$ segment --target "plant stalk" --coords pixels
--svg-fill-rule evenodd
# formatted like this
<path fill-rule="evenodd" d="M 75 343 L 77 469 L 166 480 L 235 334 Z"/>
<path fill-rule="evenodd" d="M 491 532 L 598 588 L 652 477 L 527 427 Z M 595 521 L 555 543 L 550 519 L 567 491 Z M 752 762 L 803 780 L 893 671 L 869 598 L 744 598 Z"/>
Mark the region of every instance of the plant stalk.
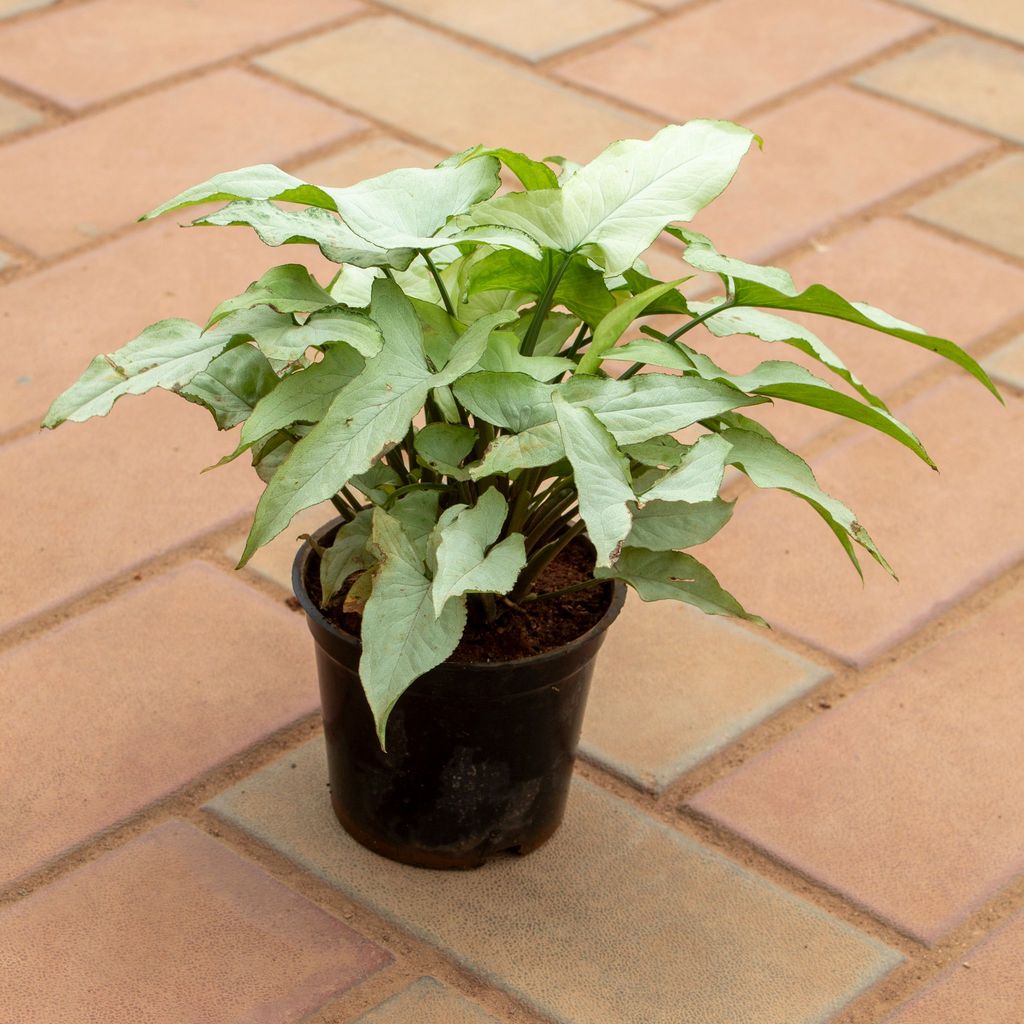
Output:
<path fill-rule="evenodd" d="M 446 310 L 451 317 L 455 319 L 455 311 L 450 297 L 437 268 L 427 250 L 419 250 L 437 286 Z"/>

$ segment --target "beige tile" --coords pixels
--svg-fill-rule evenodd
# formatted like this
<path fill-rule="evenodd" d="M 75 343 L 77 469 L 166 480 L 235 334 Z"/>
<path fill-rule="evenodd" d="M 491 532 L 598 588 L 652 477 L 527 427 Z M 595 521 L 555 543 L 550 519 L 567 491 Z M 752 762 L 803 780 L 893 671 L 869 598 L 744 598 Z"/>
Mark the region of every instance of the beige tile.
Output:
<path fill-rule="evenodd" d="M 71 109 L 81 109 L 119 94 L 274 41 L 277 37 L 298 33 L 364 9 L 352 0 L 309 0 L 298 6 L 281 4 L 273 0 L 219 0 L 215 3 L 197 3 L 192 0 L 93 0 L 88 4 L 60 6 L 38 18 L 28 19 L 0 28 L 0 63 L 4 78 Z"/>
<path fill-rule="evenodd" d="M 5 18 L 31 10 L 34 10 L 54 4 L 55 0 L 0 0 L 0 18 Z"/>
<path fill-rule="evenodd" d="M 1020 686 L 1020 625 L 1024 611 L 1024 592 L 1018 588 L 961 629 L 895 669 L 890 674 L 696 796 L 693 805 L 797 868 L 917 937 L 936 943 L 996 890 L 1024 868 L 1024 774 L 1019 771 L 1024 694 Z"/>
<path fill-rule="evenodd" d="M 391 956 L 223 845 L 184 822 L 172 821 L 89 863 L 0 912 L 0 962 L 4 963 L 4 984 L 0 990 L 0 1015 L 5 1021 L 39 1024 L 128 1024 L 238 1024 L 242 1022 L 292 1024 L 389 963 Z"/>
<path fill-rule="evenodd" d="M 880 434 L 864 432 L 811 461 L 822 487 L 852 508 L 901 578 L 895 583 L 864 554 L 865 584 L 861 584 L 829 528 L 801 501 L 780 491 L 744 494 L 729 525 L 701 551 L 726 588 L 773 624 L 855 665 L 868 663 L 1018 561 L 1024 552 L 1024 519 L 1020 514 L 1024 476 L 1024 401 L 1009 397 L 1004 408 L 975 381 L 956 376 L 893 411 L 917 432 L 942 471 L 935 474 L 903 447 Z"/>
<path fill-rule="evenodd" d="M 283 162 L 363 128 L 363 123 L 314 99 L 296 93 L 233 67 L 145 96 L 0 148 L 0 232 L 40 256 L 56 255 L 131 222 L 148 209 L 189 186 L 219 172 L 261 162 Z"/>
<path fill-rule="evenodd" d="M 1024 43 L 1024 7 L 1016 0 L 908 0 L 906 1 L 928 12 L 1019 43 Z"/>
<path fill-rule="evenodd" d="M 416 146 L 387 135 L 376 135 L 366 140 L 355 143 L 334 154 L 301 164 L 295 170 L 296 174 L 314 183 L 340 187 L 351 185 L 370 177 L 375 177 L 398 168 L 411 167 L 431 168 L 437 164 L 440 157 L 424 147 Z"/>
<path fill-rule="evenodd" d="M 872 68 L 857 78 L 856 82 L 875 91 L 1017 142 L 1024 142 L 1024 55 L 1017 49 L 958 34 L 939 37 L 891 61 Z"/>
<path fill-rule="evenodd" d="M 631 592 L 620 618 L 611 629 L 599 655 L 585 719 L 582 749 L 587 756 L 648 789 L 659 789 L 828 676 L 827 671 L 776 646 L 768 636 L 756 635 L 731 623 L 667 601 L 645 604 Z"/>
<path fill-rule="evenodd" d="M 41 419 L 51 401 L 81 373 L 94 355 L 116 349 L 137 335 L 147 325 L 165 317 L 183 317 L 203 323 L 219 301 L 239 293 L 271 266 L 290 262 L 305 263 L 325 284 L 338 268 L 320 257 L 314 246 L 294 245 L 272 248 L 263 245 L 250 230 L 238 227 L 183 229 L 179 225 L 199 215 L 198 210 L 187 210 L 158 222 L 134 228 L 123 238 L 15 280 L 0 288 L 0 335 L 33 339 L 33 344 L 24 346 L 18 360 L 0 368 L 0 431 Z M 117 415 L 127 407 L 119 404 Z"/>
<path fill-rule="evenodd" d="M 924 29 L 929 22 L 920 16 L 877 0 L 776 0 L 769 7 L 759 0 L 721 0 L 689 10 L 559 65 L 559 75 L 677 122 L 691 118 L 734 116 L 816 78 L 823 76 Z"/>
<path fill-rule="evenodd" d="M 2 136 L 28 128 L 41 122 L 43 116 L 36 110 L 0 94 L 0 136 Z"/>
<path fill-rule="evenodd" d="M 910 211 L 915 217 L 1024 260 L 1024 217 L 1020 216 L 1021 198 L 1024 194 L 1024 154 L 1014 154 L 964 178 L 947 188 L 917 203 Z"/>
<path fill-rule="evenodd" d="M 210 807 L 329 882 L 506 990 L 543 1015 L 571 1024 L 678 1024 L 681 1005 L 693 1024 L 732 1024 L 741 1019 L 764 1024 L 805 1024 L 826 1019 L 895 964 L 899 955 L 584 781 L 576 781 L 564 826 L 547 845 L 527 857 L 502 859 L 473 872 L 424 873 L 380 858 L 350 841 L 334 820 L 323 787 L 326 772 L 321 741 L 315 741 L 217 798 Z"/>
<path fill-rule="evenodd" d="M 711 237 L 722 252 L 759 260 L 805 240 L 838 221 L 985 150 L 991 144 L 976 135 L 874 97 L 833 85 L 795 100 L 767 114 L 748 119 L 748 126 L 764 137 L 765 149 L 749 153 L 729 189 L 694 219 L 694 227 Z"/>
<path fill-rule="evenodd" d="M 364 1015 L 360 1016 L 354 1024 L 497 1024 L 496 1018 L 484 1012 L 481 1008 L 434 979 L 425 977 L 418 980 Z"/>
<path fill-rule="evenodd" d="M 998 380 L 1018 389 L 1024 389 L 1024 334 L 1000 348 L 984 361 L 985 368 Z"/>
<path fill-rule="evenodd" d="M 0 502 L 0 527 L 6 546 L 4 573 L 0 575 L 0 629 L 9 626 L 94 587 L 140 563 L 251 513 L 262 485 L 242 459 L 207 474 L 199 472 L 235 445 L 234 435 L 218 435 L 208 412 L 166 392 L 123 400 L 108 417 L 70 425 L 0 446 L 0 477 L 18 500 Z"/>
<path fill-rule="evenodd" d="M 192 562 L 184 568 L 158 577 L 7 653 L 0 661 L 0 686 L 6 710 L 0 725 L 0 740 L 8 758 L 22 766 L 6 780 L 0 805 L 4 841 L 0 854 L 0 878 L 13 878 L 119 821 L 277 729 L 316 709 L 317 697 L 311 645 L 301 616 L 258 594 L 224 572 Z"/>
<path fill-rule="evenodd" d="M 497 59 L 395 16 L 360 21 L 268 54 L 257 61 L 261 67 L 453 152 L 481 143 L 518 149 L 538 158 L 558 152 L 577 160 L 589 159 L 618 137 L 649 137 L 660 126 L 654 121 L 625 114 L 598 100 L 592 100 L 528 71 Z"/>
<path fill-rule="evenodd" d="M 919 996 L 913 999 L 902 1009 L 886 1020 L 885 1024 L 964 1024 L 968 1021 L 975 1021 L 979 1024 L 1018 1024 L 1024 993 L 1024 915 L 1019 914 L 981 945 L 963 955 Z"/>
<path fill-rule="evenodd" d="M 470 5 L 458 0 L 383 0 L 385 5 L 532 61 L 540 60 L 560 52 L 640 23 L 651 16 L 647 11 L 622 0 L 478 0 Z"/>

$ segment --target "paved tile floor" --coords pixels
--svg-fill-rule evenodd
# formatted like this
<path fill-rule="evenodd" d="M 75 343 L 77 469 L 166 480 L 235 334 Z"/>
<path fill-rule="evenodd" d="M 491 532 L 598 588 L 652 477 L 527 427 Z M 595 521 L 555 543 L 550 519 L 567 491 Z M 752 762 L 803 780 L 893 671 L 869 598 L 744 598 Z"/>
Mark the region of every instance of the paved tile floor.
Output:
<path fill-rule="evenodd" d="M 10 1022 L 408 1024 L 437 1020 L 508 1024 L 946 1024 L 1020 1024 L 1023 1004 L 1024 598 L 1024 434 L 1024 9 L 1019 0 L 326 0 L 293 5 L 260 0 L 0 0 L 0 324 L 7 361 L 0 375 L 0 522 L 6 542 L 0 584 L 0 760 L 0 1019 Z M 245 234 L 134 224 L 142 209 L 212 172 L 265 159 L 338 186 L 398 165 L 425 165 L 478 140 L 586 160 L 613 139 L 693 116 L 734 116 L 765 135 L 729 193 L 696 223 L 733 255 L 780 260 L 806 285 L 818 279 L 969 345 L 1005 386 L 1005 409 L 919 351 L 839 328 L 825 336 L 920 432 L 945 471 L 935 476 L 856 429 L 826 429 L 814 416 L 773 411 L 773 424 L 862 515 L 905 580 L 898 586 L 871 572 L 862 586 L 793 503 L 742 493 L 734 521 L 705 555 L 733 590 L 777 627 L 771 634 L 633 601 L 598 670 L 567 826 L 544 851 L 469 875 L 435 876 L 381 863 L 345 839 L 328 812 L 311 652 L 301 619 L 285 606 L 293 538 L 286 534 L 239 576 L 231 571 L 258 485 L 239 464 L 199 478 L 222 447 L 199 410 L 165 398 L 120 406 L 111 419 L 37 438 L 34 427 L 50 399 L 96 351 L 113 349 L 154 318 L 202 315 L 279 260 Z M 722 358 L 745 370 L 752 346 L 737 338 Z M 314 510 L 292 532 L 316 526 Z"/>

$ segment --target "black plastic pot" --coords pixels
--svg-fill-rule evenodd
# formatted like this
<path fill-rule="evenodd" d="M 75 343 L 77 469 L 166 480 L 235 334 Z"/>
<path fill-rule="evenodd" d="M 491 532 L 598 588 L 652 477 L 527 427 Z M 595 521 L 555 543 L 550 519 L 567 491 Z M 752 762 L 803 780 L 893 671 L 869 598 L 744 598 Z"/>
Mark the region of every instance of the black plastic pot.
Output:
<path fill-rule="evenodd" d="M 621 582 L 609 587 L 609 608 L 590 631 L 558 650 L 506 663 L 445 663 L 415 681 L 393 708 L 386 730 L 387 753 L 377 743 L 372 716 L 358 676 L 361 642 L 327 620 L 310 596 L 305 583 L 312 553 L 308 541 L 296 554 L 292 584 L 314 638 L 324 722 L 332 805 L 341 824 L 360 844 L 388 858 L 416 866 L 444 869 L 471 869 L 502 853 L 528 854 L 549 839 L 562 821 L 595 658 L 608 628 L 620 612 L 626 593 Z M 327 545 L 341 521 L 337 520 L 319 529 L 313 538 Z"/>

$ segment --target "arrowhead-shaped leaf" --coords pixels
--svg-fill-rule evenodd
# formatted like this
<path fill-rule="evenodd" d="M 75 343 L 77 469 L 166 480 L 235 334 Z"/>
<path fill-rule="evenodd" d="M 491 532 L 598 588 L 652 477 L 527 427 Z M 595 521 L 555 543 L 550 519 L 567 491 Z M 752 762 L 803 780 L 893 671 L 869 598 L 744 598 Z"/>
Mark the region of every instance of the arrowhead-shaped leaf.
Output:
<path fill-rule="evenodd" d="M 273 391 L 279 381 L 268 359 L 256 347 L 243 343 L 227 349 L 178 390 L 183 397 L 207 408 L 213 415 L 219 430 L 230 429 L 247 418 L 261 399 Z"/>
<path fill-rule="evenodd" d="M 522 230 L 542 246 L 567 253 L 581 250 L 603 266 L 607 274 L 620 274 L 631 266 L 670 221 L 687 221 L 721 193 L 731 179 L 754 137 L 751 132 L 730 122 L 699 120 L 664 128 L 649 141 L 627 140 L 614 143 L 595 159 L 563 181 L 562 187 L 516 193 L 479 203 L 461 222 L 476 224 L 499 224 Z"/>
<path fill-rule="evenodd" d="M 466 611 L 464 598 L 448 601 L 440 617 L 435 616 L 431 593 L 433 585 L 424 573 L 424 565 L 398 523 L 381 508 L 373 511 L 372 545 L 379 562 L 374 578 L 372 592 L 363 611 L 361 634 L 362 648 L 359 673 L 376 725 L 378 738 L 383 749 L 388 717 L 403 692 L 421 675 L 445 661 L 455 650 L 465 627 Z"/>
<path fill-rule="evenodd" d="M 432 597 L 435 615 L 440 616 L 450 600 L 471 593 L 505 594 L 513 588 L 526 561 L 524 539 L 521 534 L 513 534 L 495 545 L 509 512 L 507 502 L 496 489 L 492 488 L 482 494 L 473 508 L 464 507 L 457 515 L 447 517 L 446 523 L 439 529 Z"/>
<path fill-rule="evenodd" d="M 700 437 L 677 467 L 670 470 L 653 485 L 639 496 L 644 505 L 651 501 L 678 502 L 710 502 L 718 495 L 730 449 L 729 443 L 716 433 Z"/>
<path fill-rule="evenodd" d="M 596 550 L 596 565 L 605 567 L 615 561 L 622 543 L 629 534 L 632 523 L 631 506 L 635 499 L 631 484 L 628 459 L 619 451 L 611 434 L 590 409 L 570 404 L 561 394 L 555 393 L 553 403 L 565 453 L 573 469 L 573 476 L 579 499 L 580 516 L 586 524 L 588 535 Z"/>
<path fill-rule="evenodd" d="M 633 547 L 625 547 L 614 567 L 597 569 L 594 574 L 599 578 L 620 579 L 632 586 L 643 601 L 676 600 L 695 606 L 705 613 L 735 616 L 766 625 L 762 619 L 745 611 L 738 601 L 721 587 L 711 571 L 692 556 L 679 552 L 650 551 Z"/>
<path fill-rule="evenodd" d="M 700 545 L 711 539 L 730 519 L 734 505 L 717 498 L 710 501 L 695 503 L 653 501 L 634 512 L 632 529 L 627 540 L 627 546 L 633 548 L 644 548 L 657 551 L 676 550 Z"/>
<path fill-rule="evenodd" d="M 550 167 L 543 163 L 532 159 L 520 152 L 504 148 L 490 148 L 479 145 L 470 149 L 454 155 L 443 162 L 445 166 L 453 165 L 457 166 L 469 160 L 490 156 L 498 159 L 516 176 L 527 190 L 558 187 L 558 179 Z"/>
<path fill-rule="evenodd" d="M 248 287 L 244 293 L 221 303 L 210 316 L 207 327 L 211 327 L 232 312 L 266 304 L 280 313 L 310 312 L 325 306 L 334 305 L 335 299 L 319 285 L 304 266 L 297 264 L 289 264 L 271 268 Z"/>

